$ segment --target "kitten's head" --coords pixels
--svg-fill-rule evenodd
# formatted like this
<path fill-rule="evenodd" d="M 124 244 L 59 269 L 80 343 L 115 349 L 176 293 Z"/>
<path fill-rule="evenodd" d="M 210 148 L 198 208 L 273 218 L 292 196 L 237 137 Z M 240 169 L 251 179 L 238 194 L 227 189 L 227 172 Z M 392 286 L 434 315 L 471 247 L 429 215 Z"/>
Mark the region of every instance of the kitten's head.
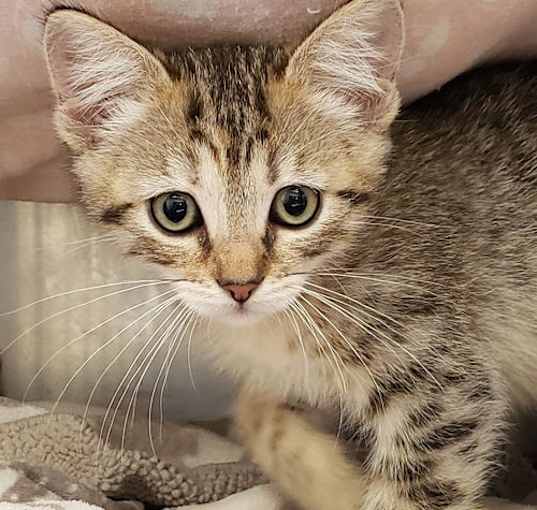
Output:
<path fill-rule="evenodd" d="M 401 12 L 395 0 L 355 0 L 336 12 L 295 49 L 260 47 L 234 47 L 190 50 L 168 54 L 144 48 L 115 29 L 85 14 L 62 9 L 48 16 L 45 43 L 50 72 L 58 100 L 56 123 L 60 135 L 74 153 L 74 171 L 80 182 L 83 202 L 92 216 L 116 230 L 127 252 L 161 266 L 169 277 L 188 280 L 176 285 L 183 301 L 204 316 L 240 323 L 284 310 L 299 292 L 306 274 L 343 263 L 357 219 L 367 210 L 368 199 L 383 172 L 383 161 L 388 149 L 387 129 L 398 111 L 398 96 L 394 82 L 402 45 Z"/>

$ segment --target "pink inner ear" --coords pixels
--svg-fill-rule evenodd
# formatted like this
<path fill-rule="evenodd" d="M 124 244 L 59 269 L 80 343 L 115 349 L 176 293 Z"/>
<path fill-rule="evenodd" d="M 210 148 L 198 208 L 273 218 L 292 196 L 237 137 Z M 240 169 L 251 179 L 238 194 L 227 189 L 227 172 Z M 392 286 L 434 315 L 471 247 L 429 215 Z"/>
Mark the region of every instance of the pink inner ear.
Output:
<path fill-rule="evenodd" d="M 114 77 L 112 65 L 107 76 L 101 72 L 101 78 L 92 75 L 90 61 L 85 65 L 80 63 L 88 56 L 81 52 L 77 53 L 69 49 L 68 45 L 76 44 L 65 36 L 55 42 L 56 46 L 49 58 L 50 65 L 60 106 L 64 113 L 76 122 L 84 124 L 89 127 L 98 125 L 111 116 L 118 99 L 125 97 L 134 93 L 139 85 L 139 79 L 132 79 L 123 83 L 121 88 L 114 86 Z M 137 66 L 137 58 L 133 57 L 130 69 L 135 70 Z M 113 62 L 113 57 L 109 60 Z M 130 78 L 134 78 L 134 73 Z"/>
<path fill-rule="evenodd" d="M 73 11 L 60 11 L 50 16 L 46 26 L 45 41 L 49 69 L 62 112 L 74 121 L 92 127 L 111 117 L 121 98 L 135 95 L 154 78 L 154 73 L 159 71 L 157 61 L 146 50 L 113 28 L 89 16 Z"/>
<path fill-rule="evenodd" d="M 116 94 L 108 97 L 101 98 L 99 102 L 82 105 L 78 99 L 74 97 L 64 99 L 60 98 L 62 105 L 62 111 L 77 123 L 81 123 L 88 127 L 97 127 L 112 116 L 114 109 L 115 100 L 125 96 L 120 94 Z"/>
<path fill-rule="evenodd" d="M 367 122 L 371 128 L 382 132 L 388 127 L 398 110 L 399 101 L 395 82 L 395 78 L 399 68 L 404 42 L 403 25 L 403 14 L 398 0 L 351 0 L 327 19 L 299 46 L 290 60 L 287 75 L 290 80 L 309 85 L 315 91 L 331 94 L 349 107 L 348 114 Z"/>
<path fill-rule="evenodd" d="M 387 0 L 385 8 L 378 20 L 377 26 L 373 27 L 377 36 L 374 40 L 374 44 L 380 49 L 385 57 L 385 62 L 379 70 L 379 75 L 383 78 L 391 81 L 395 80 L 396 75 L 399 69 L 405 42 L 404 14 L 400 0 Z"/>

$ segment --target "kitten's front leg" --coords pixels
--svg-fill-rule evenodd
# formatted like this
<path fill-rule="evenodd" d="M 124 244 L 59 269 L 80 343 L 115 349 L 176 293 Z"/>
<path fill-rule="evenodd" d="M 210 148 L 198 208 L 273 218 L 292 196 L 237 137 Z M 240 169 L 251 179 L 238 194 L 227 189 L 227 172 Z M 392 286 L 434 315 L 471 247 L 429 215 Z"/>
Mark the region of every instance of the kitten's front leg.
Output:
<path fill-rule="evenodd" d="M 418 401 L 409 399 L 408 395 L 391 395 L 390 400 L 371 410 L 371 418 L 364 427 L 369 443 L 370 452 L 366 463 L 361 467 L 352 463 L 334 436 L 320 431 L 310 423 L 302 413 L 269 397 L 242 394 L 237 408 L 237 422 L 244 444 L 260 467 L 292 498 L 305 510 L 476 510 L 489 478 L 502 428 L 502 404 L 489 396 L 481 384 L 483 394 L 469 399 L 466 390 L 454 390 L 438 395 L 430 395 L 430 401 Z M 371 402 L 380 402 L 375 395 Z"/>
<path fill-rule="evenodd" d="M 253 459 L 271 479 L 275 481 L 288 496 L 300 504 L 301 508 L 308 510 L 354 510 L 359 508 L 365 489 L 365 480 L 360 469 L 349 462 L 335 436 L 322 432 L 312 425 L 302 412 L 276 400 L 271 397 L 256 395 L 243 391 L 239 397 L 236 412 L 236 419 L 238 430 L 244 445 L 250 453 Z"/>

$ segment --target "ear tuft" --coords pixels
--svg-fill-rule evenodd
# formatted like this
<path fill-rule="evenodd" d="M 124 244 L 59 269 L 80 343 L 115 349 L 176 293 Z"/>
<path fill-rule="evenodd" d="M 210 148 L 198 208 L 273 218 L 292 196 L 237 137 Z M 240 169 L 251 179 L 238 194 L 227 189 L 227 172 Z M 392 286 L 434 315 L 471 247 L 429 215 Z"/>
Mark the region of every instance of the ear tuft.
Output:
<path fill-rule="evenodd" d="M 298 48 L 292 57 L 286 74 L 290 80 L 302 82 L 314 92 L 320 100 L 330 100 L 334 105 L 334 109 L 340 112 L 346 107 L 347 113 L 352 112 L 376 130 L 385 131 L 398 111 L 399 98 L 394 80 L 400 64 L 404 41 L 403 14 L 398 0 L 352 0 L 322 23 Z"/>
<path fill-rule="evenodd" d="M 53 13 L 47 18 L 44 41 L 48 66 L 54 90 L 58 99 L 57 120 L 58 128 L 63 138 L 71 145 L 70 141 L 82 149 L 91 144 L 106 121 L 126 109 L 134 110 L 133 105 L 142 99 L 156 82 L 168 76 L 160 62 L 147 50 L 110 26 L 88 15 L 72 10 L 61 10 Z"/>

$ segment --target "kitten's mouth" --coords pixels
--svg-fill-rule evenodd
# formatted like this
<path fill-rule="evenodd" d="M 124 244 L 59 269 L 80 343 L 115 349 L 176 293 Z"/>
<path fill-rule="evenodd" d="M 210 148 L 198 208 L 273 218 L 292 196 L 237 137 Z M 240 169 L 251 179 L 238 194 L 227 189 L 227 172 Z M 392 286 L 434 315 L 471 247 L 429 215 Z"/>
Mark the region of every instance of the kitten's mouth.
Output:
<path fill-rule="evenodd" d="M 260 318 L 265 315 L 254 309 L 257 308 L 250 303 L 245 302 L 243 303 L 233 303 L 230 308 L 230 312 L 225 319 L 233 323 L 242 324 L 254 321 Z"/>
<path fill-rule="evenodd" d="M 272 314 L 267 310 L 267 306 L 261 302 L 250 301 L 242 303 L 235 302 L 230 300 L 225 306 L 214 311 L 213 319 L 214 318 L 223 323 L 232 326 L 242 326 L 251 325 L 270 316 Z"/>
<path fill-rule="evenodd" d="M 265 281 L 260 285 L 245 299 L 236 299 L 238 296 L 233 297 L 229 291 L 223 292 L 223 288 L 210 288 L 194 286 L 186 292 L 184 285 L 181 289 L 184 298 L 191 308 L 196 311 L 199 315 L 227 326 L 245 326 L 254 324 L 271 318 L 286 310 L 295 297 L 294 287 L 287 281 L 285 285 L 280 282 Z"/>
<path fill-rule="evenodd" d="M 232 300 L 225 300 L 225 302 L 218 301 L 211 305 L 204 303 L 191 302 L 190 305 L 201 315 L 213 320 L 232 326 L 241 326 L 254 323 L 263 318 L 267 318 L 267 313 L 266 308 L 260 303 L 247 302 L 243 303 L 238 303 Z"/>

